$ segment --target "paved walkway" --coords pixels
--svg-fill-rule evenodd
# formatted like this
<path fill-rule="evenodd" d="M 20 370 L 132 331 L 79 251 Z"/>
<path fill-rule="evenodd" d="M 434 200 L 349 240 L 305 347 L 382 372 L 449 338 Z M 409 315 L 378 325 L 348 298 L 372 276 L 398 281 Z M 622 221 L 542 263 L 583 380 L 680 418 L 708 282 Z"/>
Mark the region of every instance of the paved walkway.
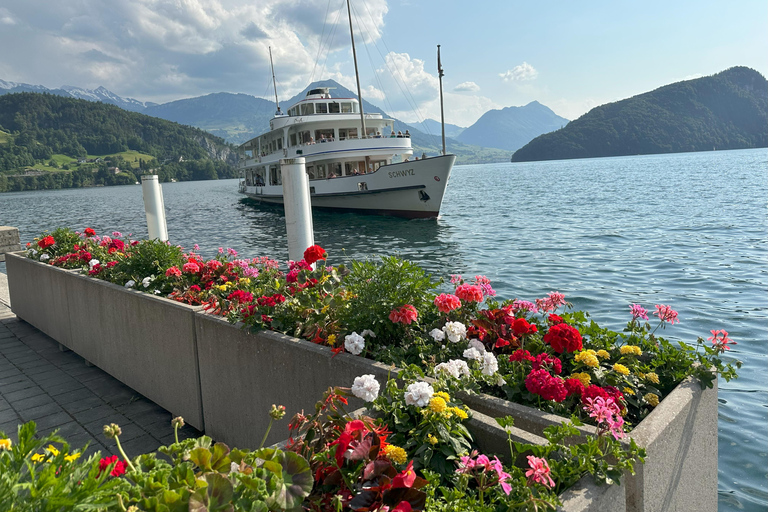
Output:
<path fill-rule="evenodd" d="M 170 413 L 96 367 L 88 366 L 80 356 L 70 351 L 60 351 L 57 342 L 14 315 L 9 306 L 8 296 L 0 293 L 0 429 L 15 441 L 18 424 L 35 420 L 39 433 L 46 434 L 55 430 L 73 446 L 79 448 L 89 443 L 88 455 L 99 449 L 103 454 L 117 454 L 116 443 L 102 434 L 104 424 L 117 423 L 122 429 L 121 444 L 129 457 L 156 450 L 160 446 L 172 443 L 174 438 Z M 179 433 L 180 438 L 199 436 L 200 432 L 186 425 Z M 6 275 L 0 273 L 0 292 L 2 292 Z"/>

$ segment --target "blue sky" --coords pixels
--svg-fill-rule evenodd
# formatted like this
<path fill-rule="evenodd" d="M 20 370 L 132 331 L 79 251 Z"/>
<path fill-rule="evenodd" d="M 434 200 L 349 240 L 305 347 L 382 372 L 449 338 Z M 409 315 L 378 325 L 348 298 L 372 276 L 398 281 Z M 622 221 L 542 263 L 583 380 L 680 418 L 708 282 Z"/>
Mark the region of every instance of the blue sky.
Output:
<path fill-rule="evenodd" d="M 362 85 L 367 99 L 406 121 L 440 117 L 437 96 L 436 44 L 442 44 L 447 122 L 467 127 L 488 109 L 523 105 L 536 99 L 570 120 L 598 105 L 626 98 L 673 82 L 712 74 L 736 65 L 746 65 L 768 75 L 768 2 L 748 0 L 727 3 L 711 1 L 567 2 L 353 0 Z M 67 84 L 91 89 L 101 85 L 124 97 L 161 102 L 215 92 L 238 92 L 271 98 L 267 47 L 272 45 L 280 97 L 289 98 L 305 87 L 311 79 L 332 78 L 354 90 L 354 78 L 344 0 L 58 0 L 0 0 L 0 79 L 56 87 Z"/>

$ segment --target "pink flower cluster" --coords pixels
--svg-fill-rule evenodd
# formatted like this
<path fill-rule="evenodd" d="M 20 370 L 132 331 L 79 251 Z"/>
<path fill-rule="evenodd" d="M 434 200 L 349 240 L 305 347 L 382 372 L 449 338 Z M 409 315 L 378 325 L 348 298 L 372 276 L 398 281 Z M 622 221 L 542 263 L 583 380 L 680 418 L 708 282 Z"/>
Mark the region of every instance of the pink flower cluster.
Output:
<path fill-rule="evenodd" d="M 676 322 L 679 324 L 678 313 L 670 307 L 672 306 L 664 305 L 655 305 L 656 311 L 654 315 L 658 316 L 662 322 L 668 322 L 672 324 Z"/>
<path fill-rule="evenodd" d="M 559 307 L 566 304 L 565 298 L 563 293 L 558 292 L 550 292 L 546 298 L 536 299 L 536 305 L 539 310 L 546 313 L 550 312 L 554 312 Z"/>
<path fill-rule="evenodd" d="M 631 304 L 629 307 L 634 320 L 640 318 L 646 320 L 650 319 L 647 315 L 648 311 L 639 304 Z"/>
<path fill-rule="evenodd" d="M 434 303 L 440 312 L 447 313 L 461 307 L 461 303 L 460 299 L 456 296 L 451 294 L 447 294 L 443 293 L 435 297 Z"/>
<path fill-rule="evenodd" d="M 389 318 L 393 323 L 400 323 L 408 325 L 417 320 L 418 312 L 415 307 L 409 304 L 407 304 L 397 308 L 393 309 L 390 313 Z"/>
<path fill-rule="evenodd" d="M 511 477 L 508 473 L 504 472 L 503 467 L 497 456 L 490 460 L 486 455 L 478 455 L 476 451 L 468 456 L 462 456 L 460 460 L 459 467 L 455 472 L 462 474 L 473 475 L 477 478 L 480 473 L 485 473 L 486 477 L 494 474 L 496 481 L 502 488 L 505 494 L 509 495 L 512 489 L 508 481 Z"/>
<path fill-rule="evenodd" d="M 555 484 L 550 475 L 550 469 L 546 460 L 546 459 L 529 455 L 527 458 L 530 469 L 526 471 L 525 475 L 528 479 L 529 486 L 533 482 L 537 482 L 550 488 L 554 488 Z"/>
<path fill-rule="evenodd" d="M 483 275 L 477 275 L 474 277 L 474 281 L 477 286 L 480 286 L 485 296 L 495 296 L 496 294 L 495 290 L 492 288 L 490 279 Z"/>
<path fill-rule="evenodd" d="M 462 284 L 456 287 L 455 295 L 462 300 L 469 302 L 483 302 L 483 290 L 479 285 Z"/>
<path fill-rule="evenodd" d="M 538 313 L 538 309 L 533 302 L 517 299 L 513 301 L 512 308 L 514 312 L 523 311 L 527 311 L 533 314 Z"/>
<path fill-rule="evenodd" d="M 611 398 L 595 397 L 597 398 L 587 398 L 584 400 L 586 404 L 583 408 L 596 422 L 601 430 L 610 432 L 616 440 L 621 439 L 626 436 L 623 430 L 624 420 L 621 414 L 621 409 L 617 403 Z"/>
<path fill-rule="evenodd" d="M 708 338 L 708 341 L 711 341 L 715 349 L 720 352 L 723 352 L 730 349 L 729 344 L 734 345 L 738 344 L 728 337 L 728 332 L 724 330 L 710 330 L 713 336 Z"/>

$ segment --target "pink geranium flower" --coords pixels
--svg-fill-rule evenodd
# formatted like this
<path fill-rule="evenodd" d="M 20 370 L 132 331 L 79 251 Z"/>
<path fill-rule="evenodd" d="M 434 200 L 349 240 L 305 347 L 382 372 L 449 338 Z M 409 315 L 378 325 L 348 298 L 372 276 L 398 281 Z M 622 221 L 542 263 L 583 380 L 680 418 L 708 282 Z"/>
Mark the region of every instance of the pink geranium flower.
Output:
<path fill-rule="evenodd" d="M 668 322 L 672 324 L 676 322 L 679 323 L 678 314 L 679 313 L 674 310 L 668 305 L 655 305 L 656 309 L 655 315 L 659 317 L 662 322 Z"/>
<path fill-rule="evenodd" d="M 546 459 L 529 455 L 527 458 L 530 469 L 526 471 L 525 475 L 528 479 L 529 485 L 533 482 L 536 482 L 546 486 L 546 487 L 553 488 L 555 484 L 550 475 L 550 469 L 546 460 Z"/>
<path fill-rule="evenodd" d="M 738 344 L 728 337 L 728 332 L 724 330 L 710 330 L 713 336 L 708 338 L 708 341 L 711 341 L 715 349 L 719 351 L 719 352 L 723 352 L 730 349 L 729 344 L 734 345 Z"/>
<path fill-rule="evenodd" d="M 444 294 L 437 295 L 435 299 L 434 303 L 438 310 L 444 313 L 447 313 L 454 310 L 459 308 L 461 305 L 460 299 L 456 296 L 451 294 Z"/>
<path fill-rule="evenodd" d="M 417 320 L 418 312 L 415 307 L 409 304 L 407 304 L 395 309 L 390 312 L 389 319 L 394 323 L 402 323 L 407 325 Z"/>
<path fill-rule="evenodd" d="M 647 315 L 648 311 L 639 304 L 632 304 L 629 306 L 634 320 L 640 318 L 646 320 L 650 319 Z"/>

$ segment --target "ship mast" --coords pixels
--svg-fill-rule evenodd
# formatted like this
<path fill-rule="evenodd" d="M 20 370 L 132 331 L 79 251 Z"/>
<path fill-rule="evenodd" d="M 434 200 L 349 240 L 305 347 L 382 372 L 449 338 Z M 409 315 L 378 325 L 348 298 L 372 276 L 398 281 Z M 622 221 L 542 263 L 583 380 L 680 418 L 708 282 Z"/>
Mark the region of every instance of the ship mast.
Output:
<path fill-rule="evenodd" d="M 442 138 L 442 154 L 445 155 L 446 153 L 445 130 L 444 111 L 443 104 L 443 93 L 442 78 L 444 75 L 440 59 L 440 45 L 437 45 L 437 59 L 439 80 L 440 96 L 441 116 Z"/>
<path fill-rule="evenodd" d="M 356 54 L 352 21 L 350 4 L 350 0 L 347 0 L 347 4 L 350 28 L 353 56 L 357 86 L 357 90 L 359 105 L 362 130 L 361 138 L 366 138 L 366 131 L 361 91 L 359 75 Z"/>
<path fill-rule="evenodd" d="M 272 74 L 273 82 L 273 86 L 275 95 L 276 109 L 276 115 L 282 115 L 281 110 L 279 104 L 276 86 L 276 82 L 273 63 L 272 55 L 271 51 L 271 47 L 270 45 L 269 50 L 270 62 Z"/>

